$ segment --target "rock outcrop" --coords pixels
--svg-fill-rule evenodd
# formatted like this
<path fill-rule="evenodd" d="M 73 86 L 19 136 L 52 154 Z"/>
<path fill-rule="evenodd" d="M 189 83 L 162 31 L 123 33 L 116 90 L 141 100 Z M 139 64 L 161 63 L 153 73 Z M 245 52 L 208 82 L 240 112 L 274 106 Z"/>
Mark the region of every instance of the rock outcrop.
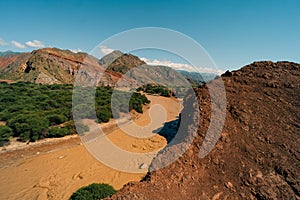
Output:
<path fill-rule="evenodd" d="M 214 199 L 300 199 L 300 151 L 299 147 L 300 131 L 300 64 L 288 62 L 255 62 L 236 71 L 228 72 L 221 76 L 226 89 L 227 100 L 226 119 L 222 134 L 215 147 L 206 157 L 200 159 L 198 155 L 210 122 L 211 108 L 209 91 L 205 85 L 195 89 L 201 111 L 198 130 L 196 130 L 196 136 L 191 146 L 180 158 L 170 165 L 157 171 L 149 172 L 141 182 L 129 183 L 109 199 Z"/>
<path fill-rule="evenodd" d="M 124 54 L 122 55 L 116 59 L 110 64 L 108 66 L 106 70 L 115 72 L 119 72 L 123 74 L 124 74 L 130 70 L 136 67 L 143 65 L 147 64 L 146 63 L 138 58 L 138 57 L 131 54 Z"/>
<path fill-rule="evenodd" d="M 97 80 L 99 85 L 114 85 L 119 78 L 118 74 L 106 73 L 103 67 L 98 63 L 98 59 L 85 53 L 79 52 L 78 54 L 68 50 L 62 50 L 55 48 L 46 48 L 37 50 L 30 53 L 24 53 L 0 58 L 0 78 L 5 79 L 10 79 L 16 81 L 25 81 L 44 84 L 73 84 L 76 78 L 84 80 L 92 82 L 89 84 L 97 84 Z"/>

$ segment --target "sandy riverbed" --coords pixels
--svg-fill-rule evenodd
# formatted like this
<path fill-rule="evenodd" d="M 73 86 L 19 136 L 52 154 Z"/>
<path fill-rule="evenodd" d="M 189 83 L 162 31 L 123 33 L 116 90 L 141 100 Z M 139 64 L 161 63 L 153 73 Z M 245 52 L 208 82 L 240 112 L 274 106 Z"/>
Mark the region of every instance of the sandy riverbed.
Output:
<path fill-rule="evenodd" d="M 32 145 L 22 146 L 0 154 L 0 199 L 57 199 L 61 200 L 68 199 L 72 193 L 81 187 L 95 182 L 102 183 L 107 183 L 118 189 L 128 182 L 133 181 L 139 181 L 146 173 L 129 173 L 118 171 L 107 166 L 95 159 L 82 144 L 80 138 L 76 136 L 70 136 L 66 138 L 43 141 Z M 133 152 L 149 152 L 163 148 L 166 144 L 166 140 L 162 136 L 155 134 L 149 138 L 137 138 L 128 135 L 118 128 L 109 133 L 107 138 L 120 148 Z M 166 121 L 170 121 L 176 119 L 181 109 L 180 105 L 175 99 L 153 96 L 147 96 L 151 101 L 150 107 L 156 104 L 162 105 L 165 109 L 166 113 Z M 135 119 L 134 122 L 140 126 L 144 126 L 150 124 L 149 110 Z"/>

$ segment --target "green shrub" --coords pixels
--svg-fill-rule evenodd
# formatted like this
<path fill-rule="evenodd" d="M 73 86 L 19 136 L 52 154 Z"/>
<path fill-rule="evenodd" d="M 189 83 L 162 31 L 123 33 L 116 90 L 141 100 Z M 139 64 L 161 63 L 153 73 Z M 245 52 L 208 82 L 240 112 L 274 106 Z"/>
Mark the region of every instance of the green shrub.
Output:
<path fill-rule="evenodd" d="M 68 120 L 67 117 L 63 116 L 65 115 L 54 114 L 52 115 L 47 116 L 48 121 L 49 119 L 50 125 L 58 125 L 63 123 L 67 121 Z"/>
<path fill-rule="evenodd" d="M 92 184 L 81 188 L 71 195 L 70 200 L 99 200 L 109 196 L 115 193 L 116 191 L 113 187 L 107 184 L 98 184 L 94 183 Z"/>
<path fill-rule="evenodd" d="M 93 110 L 91 105 L 83 104 L 79 104 L 75 106 L 74 105 L 74 109 L 73 107 L 75 114 L 76 112 L 76 117 L 83 119 L 84 118 L 94 118 L 94 110 Z"/>
<path fill-rule="evenodd" d="M 5 126 L 0 126 L 0 146 L 5 146 L 3 145 L 9 144 L 9 139 L 11 135 L 12 137 L 12 131 L 9 127 Z"/>
<path fill-rule="evenodd" d="M 161 96 L 168 97 L 170 97 L 172 94 L 171 90 L 166 87 L 161 85 L 152 84 L 148 84 L 146 85 L 141 87 L 136 90 L 139 91 L 143 91 L 149 94 L 157 94 Z"/>
<path fill-rule="evenodd" d="M 44 117 L 36 115 L 24 115 L 20 114 L 16 116 L 15 116 L 7 121 L 7 126 L 11 128 L 13 130 L 14 136 L 18 137 L 22 141 L 26 141 L 30 140 L 31 141 L 35 141 L 40 138 L 40 137 L 44 132 L 44 131 L 48 129 L 49 125 L 49 121 Z"/>
<path fill-rule="evenodd" d="M 101 122 L 108 122 L 112 116 L 112 111 L 111 113 L 110 107 L 106 106 L 101 106 L 96 109 L 98 120 L 99 124 Z"/>
<path fill-rule="evenodd" d="M 67 127 L 59 128 L 61 127 L 54 127 L 50 129 L 49 128 L 49 132 L 47 136 L 51 138 L 56 137 L 62 137 L 67 135 L 71 132 L 70 131 Z"/>

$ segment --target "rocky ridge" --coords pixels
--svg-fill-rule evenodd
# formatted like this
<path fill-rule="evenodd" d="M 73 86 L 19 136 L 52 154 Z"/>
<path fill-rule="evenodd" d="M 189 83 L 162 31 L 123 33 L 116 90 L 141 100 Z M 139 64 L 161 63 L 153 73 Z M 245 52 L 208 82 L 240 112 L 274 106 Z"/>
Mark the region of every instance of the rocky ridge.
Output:
<path fill-rule="evenodd" d="M 222 199 L 300 199 L 300 152 L 299 148 L 300 132 L 300 64 L 288 62 L 279 62 L 275 63 L 268 61 L 266 62 L 255 62 L 239 70 L 225 73 L 222 77 L 226 90 L 227 105 L 226 114 L 226 119 L 222 134 L 215 147 L 207 156 L 201 159 L 198 155 L 207 130 L 209 126 L 211 110 L 209 92 L 206 85 L 195 89 L 201 111 L 200 114 L 199 127 L 196 132 L 196 137 L 189 149 L 177 160 L 169 166 L 154 172 L 149 172 L 142 181 L 129 183 L 109 199 Z"/>
<path fill-rule="evenodd" d="M 192 78 L 196 75 L 191 76 L 188 72 L 185 73 L 176 71 L 166 66 L 152 66 L 148 65 L 143 61 L 134 55 L 123 53 L 117 50 L 110 53 L 99 60 L 92 56 L 82 52 L 75 53 L 71 51 L 54 48 L 44 48 L 42 49 L 35 50 L 30 53 L 21 53 L 17 54 L 6 52 L 0 55 L 0 80 L 7 80 L 29 82 L 44 84 L 73 84 L 76 78 L 81 81 L 86 81 L 90 84 L 106 85 L 113 86 L 122 78 L 123 80 L 121 84 L 123 86 L 134 86 L 138 83 L 142 84 L 147 83 L 155 83 L 158 81 L 159 84 L 168 85 L 171 83 L 176 86 L 182 85 L 183 80 L 188 80 L 193 84 L 198 84 L 203 82 L 201 74 L 197 74 L 196 78 Z"/>

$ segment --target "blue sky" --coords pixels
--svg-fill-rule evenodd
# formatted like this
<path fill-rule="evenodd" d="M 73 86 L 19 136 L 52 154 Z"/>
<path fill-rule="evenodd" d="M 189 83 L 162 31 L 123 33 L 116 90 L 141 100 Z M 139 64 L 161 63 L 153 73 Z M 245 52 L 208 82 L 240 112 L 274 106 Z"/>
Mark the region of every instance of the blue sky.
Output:
<path fill-rule="evenodd" d="M 123 1 L 75 1 L 32 1 L 0 0 L 0 25 L 0 51 L 10 50 L 17 51 L 30 51 L 41 46 L 52 46 L 64 49 L 80 49 L 85 52 L 89 52 L 102 41 L 115 34 L 129 29 L 141 27 L 162 27 L 172 29 L 187 35 L 195 40 L 204 47 L 220 70 L 231 69 L 237 69 L 246 64 L 259 60 L 284 60 L 300 62 L 300 1 L 294 0 L 275 0 L 271 1 L 263 0 L 239 1 L 235 0 L 179 1 L 165 1 L 153 0 L 148 2 L 131 0 Z M 158 54 L 151 54 L 148 58 L 153 59 L 157 58 L 167 60 L 172 58 L 159 56 Z"/>

